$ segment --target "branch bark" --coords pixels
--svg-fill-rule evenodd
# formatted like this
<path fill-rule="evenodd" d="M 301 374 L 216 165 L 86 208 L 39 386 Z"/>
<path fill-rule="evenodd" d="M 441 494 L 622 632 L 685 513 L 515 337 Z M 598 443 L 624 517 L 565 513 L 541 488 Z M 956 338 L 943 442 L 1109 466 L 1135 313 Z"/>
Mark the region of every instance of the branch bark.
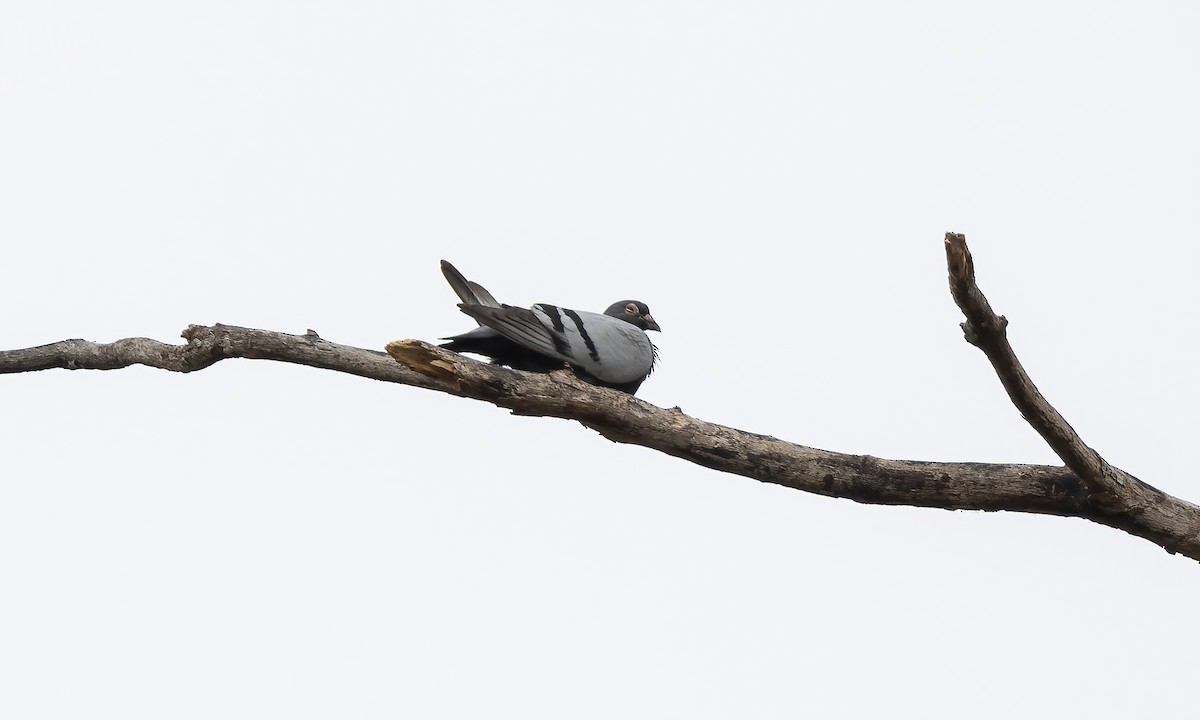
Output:
<path fill-rule="evenodd" d="M 1114 527 L 1200 561 L 1200 507 L 1164 493 L 1105 463 L 1038 392 L 1005 339 L 1005 318 L 995 315 L 975 283 L 973 262 L 962 235 L 946 234 L 946 248 L 952 294 L 967 318 L 963 326 L 967 339 L 986 353 L 1015 405 L 1065 462 L 1067 467 L 1012 464 L 950 463 L 884 459 L 830 452 L 691 418 L 677 408 L 663 409 L 621 392 L 589 385 L 565 370 L 544 374 L 522 372 L 482 363 L 416 340 L 392 341 L 386 353 L 327 342 L 312 331 L 298 335 L 224 325 L 187 327 L 182 346 L 140 337 L 104 344 L 72 339 L 32 348 L 0 352 L 0 374 L 59 368 L 109 370 L 140 364 L 177 372 L 195 372 L 227 358 L 248 358 L 293 363 L 432 390 L 491 403 L 519 414 L 573 419 L 615 442 L 641 445 L 711 468 L 803 491 L 870 504 L 905 505 L 956 510 L 1012 511 L 1079 517 Z"/>

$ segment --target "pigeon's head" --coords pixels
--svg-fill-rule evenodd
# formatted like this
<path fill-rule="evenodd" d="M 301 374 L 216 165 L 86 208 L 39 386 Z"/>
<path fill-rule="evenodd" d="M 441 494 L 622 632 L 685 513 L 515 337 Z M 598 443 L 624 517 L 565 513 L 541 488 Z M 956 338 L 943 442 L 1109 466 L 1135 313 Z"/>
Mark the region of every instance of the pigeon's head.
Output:
<path fill-rule="evenodd" d="M 612 304 L 605 312 L 606 315 L 624 320 L 644 330 L 662 331 L 660 327 L 651 315 L 648 306 L 640 301 L 626 300 Z"/>

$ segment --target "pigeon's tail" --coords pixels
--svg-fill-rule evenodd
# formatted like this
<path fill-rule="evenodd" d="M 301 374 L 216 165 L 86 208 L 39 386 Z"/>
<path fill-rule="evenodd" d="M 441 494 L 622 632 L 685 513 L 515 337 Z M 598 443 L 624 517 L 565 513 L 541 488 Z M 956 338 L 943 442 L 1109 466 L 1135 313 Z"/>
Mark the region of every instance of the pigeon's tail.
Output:
<path fill-rule="evenodd" d="M 477 283 L 467 280 L 449 261 L 441 260 L 441 267 L 443 274 L 464 305 L 479 305 L 491 307 L 501 307 L 500 303 L 483 287 Z"/>

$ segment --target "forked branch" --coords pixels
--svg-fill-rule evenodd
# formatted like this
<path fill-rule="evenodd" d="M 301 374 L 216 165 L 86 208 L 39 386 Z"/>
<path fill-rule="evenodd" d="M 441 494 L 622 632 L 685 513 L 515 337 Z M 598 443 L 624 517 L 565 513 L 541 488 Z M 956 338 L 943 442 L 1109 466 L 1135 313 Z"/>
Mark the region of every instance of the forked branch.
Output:
<path fill-rule="evenodd" d="M 518 414 L 564 418 L 577 421 L 613 441 L 645 446 L 713 469 L 813 493 L 874 504 L 919 506 L 956 510 L 1015 511 L 1085 518 L 1121 529 L 1200 561 L 1200 508 L 1166 494 L 1109 465 L 1090 449 L 1040 394 L 1015 357 L 1005 337 L 1005 320 L 993 312 L 975 282 L 972 260 L 962 235 L 946 234 L 946 248 L 953 296 L 968 319 L 963 325 L 968 339 L 986 353 L 1017 408 L 1063 459 L 1067 467 L 1009 464 L 947 463 L 884 459 L 830 452 L 691 418 L 678 408 L 664 409 L 620 392 L 586 384 L 567 370 L 538 375 L 490 365 L 414 340 L 390 342 L 386 353 L 330 343 L 311 331 L 297 335 L 223 325 L 189 327 L 180 346 L 137 337 L 104 344 L 72 339 L 34 348 L 0 352 L 0 374 L 50 369 L 114 369 L 140 364 L 177 372 L 192 372 L 229 358 L 262 359 L 306 365 L 490 402 Z"/>
<path fill-rule="evenodd" d="M 1020 363 L 1007 339 L 1007 318 L 995 313 L 976 283 L 973 260 L 963 234 L 946 232 L 945 242 L 951 294 L 967 320 L 961 324 L 966 340 L 980 349 L 989 360 L 1011 400 L 1023 417 L 1075 474 L 1086 489 L 1083 516 L 1139 535 L 1133 528 L 1144 526 L 1160 527 L 1168 533 L 1155 541 L 1171 552 L 1179 552 L 1198 560 L 1195 547 L 1200 536 L 1200 507 L 1170 496 L 1105 461 L 1098 452 L 1087 445 L 1069 423 L 1043 396 Z"/>

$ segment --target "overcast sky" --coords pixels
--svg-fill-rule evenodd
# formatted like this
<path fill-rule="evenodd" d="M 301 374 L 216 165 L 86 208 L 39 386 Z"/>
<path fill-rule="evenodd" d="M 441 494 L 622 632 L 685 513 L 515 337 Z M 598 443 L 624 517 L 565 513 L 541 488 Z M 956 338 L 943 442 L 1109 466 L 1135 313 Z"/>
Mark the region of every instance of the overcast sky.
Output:
<path fill-rule="evenodd" d="M 943 232 L 966 232 L 981 283 L 1037 385 L 1106 459 L 1172 494 L 1200 502 L 1194 459 L 1199 424 L 1200 6 L 1193 3 L 958 3 L 642 2 L 4 3 L 0 18 L 0 348 L 142 335 L 173 342 L 187 325 L 219 322 L 298 333 L 378 350 L 395 338 L 433 339 L 472 328 L 437 268 L 444 257 L 509 304 L 544 302 L 598 311 L 617 299 L 644 299 L 662 326 L 660 367 L 638 394 L 648 402 L 814 447 L 893 458 L 1059 464 L 1009 402 L 983 355 L 963 341 L 945 279 Z M 1196 708 L 1200 567 L 1143 540 L 1079 519 L 855 505 L 716 473 L 558 420 L 514 417 L 490 405 L 308 368 L 230 360 L 189 376 L 145 368 L 0 376 L 0 709 L 5 718 L 801 718 L 1182 717 Z"/>

